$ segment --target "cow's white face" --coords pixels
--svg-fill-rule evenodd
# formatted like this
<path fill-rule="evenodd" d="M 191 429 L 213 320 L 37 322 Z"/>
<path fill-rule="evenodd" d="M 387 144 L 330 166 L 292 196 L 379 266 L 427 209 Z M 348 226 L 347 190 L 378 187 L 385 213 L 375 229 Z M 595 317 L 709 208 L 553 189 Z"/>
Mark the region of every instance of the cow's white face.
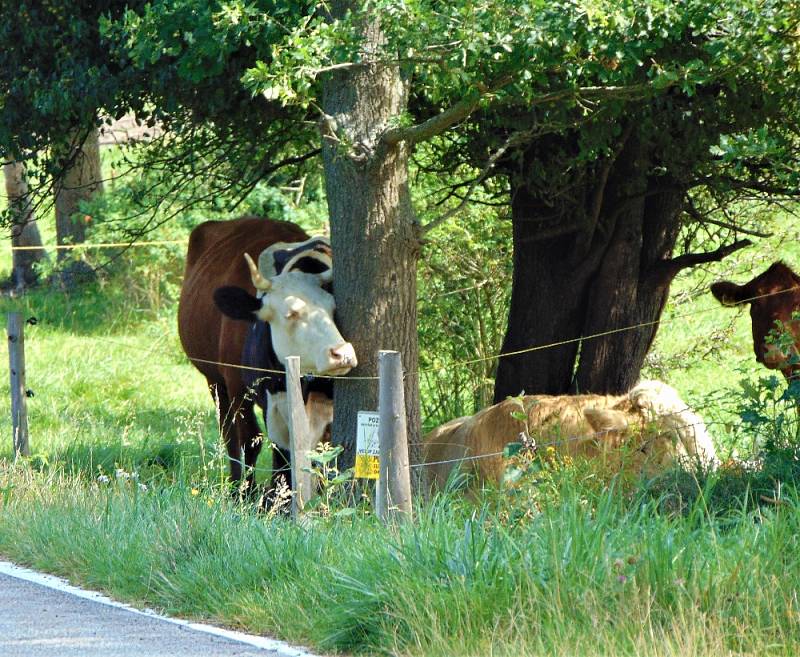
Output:
<path fill-rule="evenodd" d="M 296 271 L 290 271 L 270 278 L 271 287 L 261 297 L 261 307 L 254 313 L 258 318 L 270 324 L 273 348 L 279 360 L 285 364 L 287 356 L 299 356 L 301 370 L 315 374 L 344 375 L 358 364 L 352 345 L 343 338 L 333 320 L 335 305 L 333 296 L 321 288 L 319 276 Z"/>

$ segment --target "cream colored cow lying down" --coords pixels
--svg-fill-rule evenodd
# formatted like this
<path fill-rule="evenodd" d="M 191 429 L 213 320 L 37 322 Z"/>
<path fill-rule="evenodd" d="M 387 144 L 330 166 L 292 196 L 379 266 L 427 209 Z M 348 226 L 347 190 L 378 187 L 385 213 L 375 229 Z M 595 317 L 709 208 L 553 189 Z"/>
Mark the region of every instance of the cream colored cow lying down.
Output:
<path fill-rule="evenodd" d="M 423 454 L 429 481 L 434 488 L 442 489 L 454 467 L 460 467 L 462 472 L 474 472 L 479 481 L 499 482 L 505 465 L 502 455 L 497 455 L 508 443 L 518 441 L 521 433 L 528 432 L 539 446 L 551 443 L 559 454 L 600 460 L 607 469 L 638 473 L 653 474 L 676 463 L 716 467 L 718 460 L 713 443 L 701 418 L 687 407 L 673 388 L 659 381 L 642 381 L 626 395 L 600 395 L 526 396 L 521 399 L 527 416 L 527 423 L 513 416 L 522 412 L 519 401 L 509 399 L 480 411 L 473 416 L 454 419 L 429 433 L 424 439 Z M 446 461 L 478 456 L 482 457 L 454 463 Z"/>

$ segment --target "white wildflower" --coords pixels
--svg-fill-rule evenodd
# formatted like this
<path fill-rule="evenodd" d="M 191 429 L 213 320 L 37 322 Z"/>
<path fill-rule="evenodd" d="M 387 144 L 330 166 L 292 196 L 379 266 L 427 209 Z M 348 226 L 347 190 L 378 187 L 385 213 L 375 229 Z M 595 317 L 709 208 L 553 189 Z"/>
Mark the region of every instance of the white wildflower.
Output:
<path fill-rule="evenodd" d="M 103 474 L 102 474 L 97 477 L 97 481 L 100 483 L 104 484 L 109 483 L 110 479 L 107 475 Z"/>

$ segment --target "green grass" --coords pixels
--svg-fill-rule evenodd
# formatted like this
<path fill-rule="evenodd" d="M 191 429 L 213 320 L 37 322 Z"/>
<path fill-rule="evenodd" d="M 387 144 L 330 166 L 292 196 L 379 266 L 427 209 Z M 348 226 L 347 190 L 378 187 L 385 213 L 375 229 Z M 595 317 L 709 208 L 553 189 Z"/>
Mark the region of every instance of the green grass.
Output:
<path fill-rule="evenodd" d="M 795 654 L 800 646 L 800 611 L 795 594 L 800 586 L 800 503 L 791 485 L 781 491 L 782 504 L 757 506 L 759 494 L 775 495 L 775 480 L 792 481 L 796 467 L 781 462 L 758 481 L 731 477 L 708 482 L 702 495 L 690 476 L 677 485 L 662 481 L 639 494 L 598 491 L 572 470 L 555 475 L 551 485 L 535 487 L 520 497 L 494 493 L 475 506 L 447 496 L 420 510 L 414 525 L 386 529 L 362 510 L 350 518 L 313 518 L 302 528 L 231 502 L 226 485 L 227 465 L 215 425 L 214 408 L 202 377 L 184 358 L 177 339 L 174 292 L 182 261 L 178 249 L 148 256 L 136 251 L 137 267 L 119 266 L 115 275 L 73 292 L 43 288 L 16 299 L 0 299 L 0 313 L 17 310 L 40 321 L 26 328 L 27 384 L 36 394 L 28 400 L 33 456 L 28 462 L 12 463 L 8 381 L 0 385 L 0 474 L 0 554 L 140 605 L 273 635 L 328 651 L 407 655 L 781 655 Z M 800 246 L 789 219 L 777 222 L 781 233 L 723 263 L 685 274 L 677 282 L 645 374 L 674 384 L 708 421 L 722 448 L 765 440 L 773 419 L 742 425 L 739 380 L 755 381 L 767 374 L 753 359 L 748 314 L 720 307 L 705 290 L 709 282 L 725 276 L 743 283 L 779 256 L 800 266 Z"/>
<path fill-rule="evenodd" d="M 38 320 L 36 326 L 26 326 L 25 341 L 27 386 L 36 395 L 27 401 L 33 454 L 40 460 L 63 463 L 85 470 L 112 469 L 117 465 L 135 468 L 147 462 L 164 462 L 167 468 L 178 458 L 196 458 L 200 443 L 214 445 L 217 437 L 214 427 L 214 407 L 202 377 L 182 357 L 172 312 L 161 315 L 136 306 L 137 298 L 107 298 L 101 304 L 102 290 L 88 288 L 75 293 L 41 290 L 0 303 L 0 312 L 15 310 Z M 8 382 L 0 390 L 0 434 L 11 436 Z M 0 454 L 11 456 L 10 441 L 4 442 Z"/>
<path fill-rule="evenodd" d="M 613 490 L 594 495 L 581 492 L 565 478 L 550 498 L 542 496 L 533 518 L 520 523 L 507 520 L 502 503 L 490 499 L 475 508 L 452 498 L 440 498 L 420 513 L 414 524 L 390 529 L 361 514 L 346 520 L 313 519 L 305 526 L 256 516 L 211 490 L 196 491 L 181 483 L 144 492 L 128 480 L 92 484 L 60 475 L 7 466 L 0 470 L 0 553 L 130 601 L 169 612 L 271 634 L 328 651 L 407 655 L 684 655 L 709 654 L 790 655 L 800 647 L 800 612 L 795 595 L 800 583 L 800 513 L 795 496 L 779 508 L 710 518 L 700 502 L 686 516 L 670 517 L 656 512 L 654 503 L 627 499 Z"/>

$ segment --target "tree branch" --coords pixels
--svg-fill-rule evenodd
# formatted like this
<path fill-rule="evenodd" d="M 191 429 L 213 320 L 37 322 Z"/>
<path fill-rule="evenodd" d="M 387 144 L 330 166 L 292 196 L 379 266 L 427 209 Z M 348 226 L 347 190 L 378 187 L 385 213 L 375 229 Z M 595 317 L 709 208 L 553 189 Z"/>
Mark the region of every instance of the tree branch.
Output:
<path fill-rule="evenodd" d="M 683 269 L 701 264 L 720 261 L 735 252 L 752 244 L 751 240 L 745 239 L 721 247 L 713 251 L 704 253 L 688 253 L 669 260 L 663 261 L 655 268 L 652 274 L 662 283 L 671 281 L 674 276 Z"/>
<path fill-rule="evenodd" d="M 684 207 L 684 211 L 696 221 L 700 224 L 710 224 L 736 232 L 760 238 L 766 238 L 771 237 L 774 233 L 766 233 L 741 227 L 731 223 L 713 219 L 699 211 L 690 200 Z"/>
<path fill-rule="evenodd" d="M 789 198 L 797 198 L 800 194 L 800 189 L 793 187 L 786 187 L 767 183 L 763 181 L 753 180 L 744 180 L 731 177 L 723 174 L 723 176 L 709 176 L 695 181 L 692 186 L 706 186 L 713 187 L 715 183 L 723 183 L 728 185 L 732 190 L 750 190 L 773 196 Z"/>
<path fill-rule="evenodd" d="M 477 107 L 481 99 L 513 81 L 510 75 L 487 87 L 480 84 L 479 89 L 435 116 L 419 124 L 388 129 L 381 137 L 381 142 L 387 146 L 394 146 L 401 142 L 416 143 L 427 140 L 444 132 L 453 125 L 467 118 Z M 534 106 L 558 101 L 571 97 L 578 99 L 597 99 L 634 96 L 642 94 L 654 88 L 651 82 L 626 86 L 594 86 L 563 89 L 539 96 L 531 101 L 530 105 Z"/>
<path fill-rule="evenodd" d="M 386 131 L 381 137 L 381 141 L 388 146 L 394 146 L 402 142 L 412 144 L 425 141 L 445 131 L 453 125 L 467 118 L 477 107 L 482 97 L 481 93 L 472 93 L 457 103 L 433 117 L 419 124 L 411 126 L 392 128 Z"/>
<path fill-rule="evenodd" d="M 423 234 L 428 232 L 441 224 L 462 210 L 470 201 L 473 193 L 477 186 L 482 183 L 489 174 L 494 168 L 499 159 L 512 147 L 529 139 L 534 131 L 530 130 L 512 133 L 505 141 L 489 158 L 486 164 L 479 174 L 470 184 L 460 203 L 454 208 L 444 213 L 438 217 L 430 221 L 420 229 Z"/>

